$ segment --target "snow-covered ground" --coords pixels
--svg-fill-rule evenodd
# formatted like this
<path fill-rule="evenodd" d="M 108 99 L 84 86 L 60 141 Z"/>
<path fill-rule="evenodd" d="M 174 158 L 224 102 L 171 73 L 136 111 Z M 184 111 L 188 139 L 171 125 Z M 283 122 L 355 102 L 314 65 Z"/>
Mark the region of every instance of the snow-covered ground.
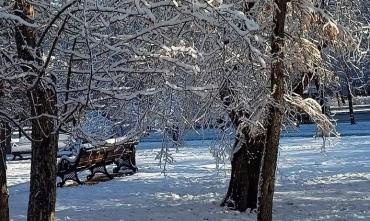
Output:
<path fill-rule="evenodd" d="M 229 177 L 225 170 L 215 171 L 215 162 L 210 153 L 209 148 L 215 141 L 190 141 L 175 154 L 175 164 L 168 166 L 166 177 L 161 173 L 162 169 L 158 167 L 155 158 L 158 148 L 158 143 L 145 142 L 138 148 L 137 157 L 139 172 L 133 176 L 118 178 L 108 182 L 102 182 L 91 186 L 87 185 L 75 187 L 57 188 L 57 220 L 92 221 L 138 221 L 151 220 L 155 221 L 174 220 L 190 220 L 195 221 L 212 220 L 219 221 L 242 220 L 255 220 L 255 213 L 239 213 L 219 207 L 219 203 L 226 192 Z M 320 139 L 301 137 L 284 137 L 281 141 L 277 187 L 275 196 L 274 213 L 274 220 L 288 221 L 293 220 L 370 220 L 370 136 L 345 136 L 338 140 L 332 140 L 331 145 L 326 147 L 324 153 L 321 147 L 322 143 Z M 30 160 L 26 161 L 11 161 L 8 165 L 8 178 L 10 186 L 10 201 L 11 217 L 13 221 L 26 220 L 26 215 L 28 195 Z"/>

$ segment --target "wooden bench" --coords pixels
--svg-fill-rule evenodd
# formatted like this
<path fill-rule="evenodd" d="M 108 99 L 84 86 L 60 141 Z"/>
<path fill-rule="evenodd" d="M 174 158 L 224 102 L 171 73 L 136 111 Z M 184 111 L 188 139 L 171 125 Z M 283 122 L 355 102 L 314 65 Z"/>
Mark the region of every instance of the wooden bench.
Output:
<path fill-rule="evenodd" d="M 135 157 L 135 145 L 138 143 L 135 141 L 131 141 L 120 145 L 104 146 L 87 149 L 82 148 L 74 160 L 70 160 L 70 158 L 66 157 L 61 159 L 57 166 L 57 176 L 61 178 L 61 182 L 57 183 L 58 187 L 62 187 L 67 180 L 73 180 L 79 184 L 83 184 L 85 183 L 78 178 L 78 173 L 82 171 L 89 170 L 90 174 L 87 176 L 87 180 L 91 180 L 97 173 L 101 173 L 105 175 L 110 179 L 113 179 L 113 174 L 118 172 L 121 168 L 126 167 L 130 169 L 130 172 L 124 173 L 126 175 L 135 173 L 138 170 L 136 166 Z M 114 164 L 117 166 L 113 169 L 113 173 L 108 173 L 107 166 L 107 165 Z"/>
<path fill-rule="evenodd" d="M 21 160 L 25 159 L 23 155 L 30 155 L 32 154 L 31 143 L 23 143 L 19 144 L 13 144 L 11 149 L 11 153 L 13 156 L 12 160 Z"/>
<path fill-rule="evenodd" d="M 25 158 L 24 154 L 25 155 L 27 155 L 31 156 L 32 152 L 31 146 L 31 142 L 27 137 L 23 136 L 21 132 L 19 131 L 14 131 L 9 138 L 11 139 L 10 142 L 10 147 L 7 153 L 13 155 L 12 161 L 13 160 L 18 160 L 29 159 L 29 157 Z M 31 128 L 27 127 L 26 127 L 22 129 L 30 136 L 31 136 Z M 12 139 L 16 139 L 18 140 L 17 142 L 13 142 L 14 140 Z"/>
<path fill-rule="evenodd" d="M 32 151 L 14 151 L 16 152 L 11 152 L 12 156 L 13 155 L 12 159 L 13 161 L 16 160 L 21 160 L 30 159 L 28 158 L 24 158 L 23 154 L 24 155 L 31 155 L 32 153 Z"/>

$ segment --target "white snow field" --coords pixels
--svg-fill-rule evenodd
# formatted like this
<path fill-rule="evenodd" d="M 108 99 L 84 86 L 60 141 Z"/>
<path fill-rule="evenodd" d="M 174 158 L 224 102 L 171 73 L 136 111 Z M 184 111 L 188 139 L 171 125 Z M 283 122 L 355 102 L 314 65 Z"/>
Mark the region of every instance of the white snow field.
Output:
<path fill-rule="evenodd" d="M 147 142 L 141 145 L 137 151 L 138 173 L 134 175 L 92 185 L 58 188 L 56 214 L 59 221 L 71 220 L 76 221 L 144 221 L 149 220 L 158 221 L 173 220 L 180 221 L 184 220 L 195 221 L 213 220 L 218 221 L 245 220 L 255 220 L 255 212 L 238 213 L 218 206 L 226 192 L 229 177 L 225 169 L 217 172 L 215 162 L 210 153 L 209 147 L 215 141 L 190 141 L 175 154 L 175 164 L 168 166 L 167 176 L 162 175 L 155 156 L 160 144 Z M 370 135 L 368 136 L 345 136 L 337 140 L 332 140 L 331 145 L 326 147 L 325 153 L 321 150 L 322 139 L 302 137 L 288 137 L 282 138 L 279 158 L 278 175 L 274 206 L 274 220 L 288 221 L 293 220 L 349 220 L 370 220 Z M 8 165 L 8 179 L 10 186 L 10 199 L 11 219 L 15 221 L 26 220 L 26 216 L 28 196 L 30 160 L 26 161 L 10 161 Z"/>

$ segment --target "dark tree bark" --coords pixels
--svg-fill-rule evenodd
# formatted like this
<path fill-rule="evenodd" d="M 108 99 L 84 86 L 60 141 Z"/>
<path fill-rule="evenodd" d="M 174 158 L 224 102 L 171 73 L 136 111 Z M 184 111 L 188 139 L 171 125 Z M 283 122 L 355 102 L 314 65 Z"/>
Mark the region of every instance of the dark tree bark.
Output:
<path fill-rule="evenodd" d="M 351 124 L 356 124 L 355 119 L 353 104 L 352 87 L 352 79 L 348 77 L 347 80 L 347 89 L 348 97 L 347 95 L 348 99 L 349 115 Z"/>
<path fill-rule="evenodd" d="M 8 122 L 4 122 L 5 125 L 4 126 L 6 139 L 5 137 L 5 153 L 7 154 L 11 154 L 11 135 L 12 131 L 10 126 Z"/>
<path fill-rule="evenodd" d="M 9 221 L 9 207 L 8 202 L 9 194 L 7 186 L 6 165 L 6 156 L 8 144 L 7 133 L 9 128 L 9 124 L 5 121 L 0 120 L 0 220 L 3 221 Z M 0 99 L 4 96 L 3 87 L 3 82 L 0 82 Z"/>
<path fill-rule="evenodd" d="M 25 72 L 30 71 L 34 72 L 37 76 L 31 76 L 26 79 L 33 86 L 27 90 L 27 94 L 30 106 L 32 121 L 32 151 L 31 166 L 30 189 L 27 218 L 28 221 L 55 221 L 55 216 L 56 186 L 55 184 L 56 174 L 56 163 L 57 141 L 58 137 L 55 130 L 56 120 L 53 116 L 56 116 L 56 93 L 50 81 L 42 82 L 45 74 L 42 70 L 32 68 L 28 65 L 23 65 L 22 68 Z M 40 58 L 40 49 L 36 48 L 36 29 L 22 25 L 15 26 L 15 38 L 17 46 L 18 57 L 26 63 L 34 63 L 39 66 L 43 66 L 43 62 Z M 15 15 L 19 16 L 30 23 L 33 23 L 34 13 L 33 5 L 24 0 L 16 0 L 14 5 Z"/>
<path fill-rule="evenodd" d="M 220 96 L 225 106 L 228 110 L 228 114 L 232 122 L 235 129 L 239 129 L 236 134 L 233 150 L 238 150 L 232 155 L 231 164 L 231 175 L 227 192 L 225 197 L 221 204 L 221 206 L 236 210 L 243 212 L 250 208 L 252 210 L 257 208 L 258 184 L 260 172 L 260 168 L 262 153 L 265 137 L 261 135 L 254 137 L 250 136 L 248 127 L 240 128 L 241 121 L 241 117 L 248 117 L 246 111 L 233 109 L 232 106 L 235 102 L 235 98 L 229 81 L 226 81 L 220 91 Z M 245 6 L 245 13 L 248 13 L 254 6 L 255 2 L 248 2 Z"/>
<path fill-rule="evenodd" d="M 275 25 L 272 40 L 272 56 L 273 58 L 271 74 L 271 82 L 272 98 L 274 102 L 274 105 L 270 107 L 269 119 L 269 123 L 267 126 L 267 130 L 265 147 L 263 153 L 259 186 L 258 208 L 257 219 L 259 221 L 272 221 L 272 217 L 273 199 L 275 183 L 275 175 L 277 163 L 278 151 L 283 114 L 281 107 L 284 101 L 284 55 L 281 48 L 284 46 L 284 32 L 287 4 L 287 0 L 274 0 L 275 5 L 277 6 L 274 12 L 273 21 Z"/>
<path fill-rule="evenodd" d="M 259 178 L 260 166 L 264 140 L 264 136 L 260 135 L 256 137 L 250 137 L 249 132 L 249 127 L 240 128 L 239 134 L 237 132 L 233 150 L 239 150 L 233 154 L 231 161 L 232 170 L 231 171 L 231 176 L 227 193 L 221 205 L 221 206 L 225 206 L 231 209 L 240 211 L 242 212 L 248 209 L 253 209 L 257 208 L 258 182 Z M 233 93 L 230 87 L 230 83 L 228 81 L 220 92 L 220 96 L 223 101 L 225 106 L 229 109 L 234 102 Z M 247 113 L 243 111 L 238 111 L 231 109 L 228 114 L 233 124 L 234 128 L 239 128 L 241 122 L 240 118 Z"/>
<path fill-rule="evenodd" d="M 241 148 L 232 156 L 231 167 L 232 165 L 231 176 L 227 193 L 221 205 L 221 206 L 225 206 L 231 209 L 234 209 L 242 212 L 248 209 L 253 209 L 257 208 L 258 185 L 260 166 L 261 159 L 264 142 L 263 135 L 252 139 L 249 136 L 247 130 L 240 135 L 235 139 L 234 149 L 241 144 Z"/>
<path fill-rule="evenodd" d="M 6 135 L 4 127 L 5 127 L 5 123 L 1 121 L 0 126 L 0 220 L 3 221 L 9 221 L 9 210 L 8 201 L 9 195 L 7 186 L 6 169 L 6 155 L 5 151 L 6 143 Z"/>
<path fill-rule="evenodd" d="M 57 134 L 54 130 L 54 120 L 49 117 L 39 115 L 46 114 L 50 116 L 55 116 L 55 110 L 56 98 L 54 90 L 38 88 L 28 94 L 30 102 L 32 99 L 33 101 L 30 105 L 34 110 L 32 114 L 34 116 L 40 116 L 36 119 L 32 120 L 32 148 L 31 169 L 30 192 L 28 208 L 28 221 L 55 221 L 56 184 L 55 183 L 56 177 L 57 141 L 58 139 Z"/>
<path fill-rule="evenodd" d="M 339 92 L 337 92 L 336 94 L 337 104 L 339 108 L 341 106 L 341 102 Z"/>

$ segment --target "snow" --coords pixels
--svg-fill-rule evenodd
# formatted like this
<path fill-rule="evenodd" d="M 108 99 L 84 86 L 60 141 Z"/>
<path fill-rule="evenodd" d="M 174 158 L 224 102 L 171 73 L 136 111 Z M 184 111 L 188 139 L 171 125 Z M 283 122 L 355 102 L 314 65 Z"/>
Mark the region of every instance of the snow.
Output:
<path fill-rule="evenodd" d="M 24 25 L 28 27 L 37 28 L 39 27 L 39 25 L 31 23 L 28 22 L 24 20 L 19 16 L 18 16 L 1 11 L 0 12 L 0 19 L 12 20 L 17 22 L 18 23 L 22 25 Z"/>
<path fill-rule="evenodd" d="M 255 213 L 238 213 L 218 206 L 226 192 L 229 178 L 228 165 L 217 172 L 215 161 L 212 157 L 209 147 L 215 143 L 211 140 L 191 140 L 185 142 L 185 147 L 179 148 L 178 152 L 173 151 L 175 161 L 173 165 L 168 165 L 166 175 L 162 174 L 155 157 L 159 149 L 160 143 L 147 141 L 139 144 L 137 159 L 139 172 L 131 176 L 117 178 L 111 181 L 99 183 L 95 185 L 86 185 L 75 187 L 57 188 L 56 220 L 62 221 L 69 220 L 82 221 L 86 220 L 113 221 L 123 220 L 128 221 L 151 220 L 155 221 L 172 220 L 213 220 L 218 221 L 241 220 L 255 220 Z M 370 138 L 369 134 L 360 136 L 345 136 L 339 139 L 331 139 L 331 145 L 326 145 L 326 149 L 322 149 L 322 140 L 304 136 L 282 137 L 278 166 L 277 181 L 274 209 L 274 219 L 283 221 L 292 220 L 370 220 Z M 8 162 L 8 179 L 10 187 L 10 200 L 11 218 L 15 221 L 26 220 L 28 193 L 30 160 Z M 365 126 L 360 124 L 356 130 L 361 130 Z M 347 124 L 340 127 L 349 129 Z"/>

